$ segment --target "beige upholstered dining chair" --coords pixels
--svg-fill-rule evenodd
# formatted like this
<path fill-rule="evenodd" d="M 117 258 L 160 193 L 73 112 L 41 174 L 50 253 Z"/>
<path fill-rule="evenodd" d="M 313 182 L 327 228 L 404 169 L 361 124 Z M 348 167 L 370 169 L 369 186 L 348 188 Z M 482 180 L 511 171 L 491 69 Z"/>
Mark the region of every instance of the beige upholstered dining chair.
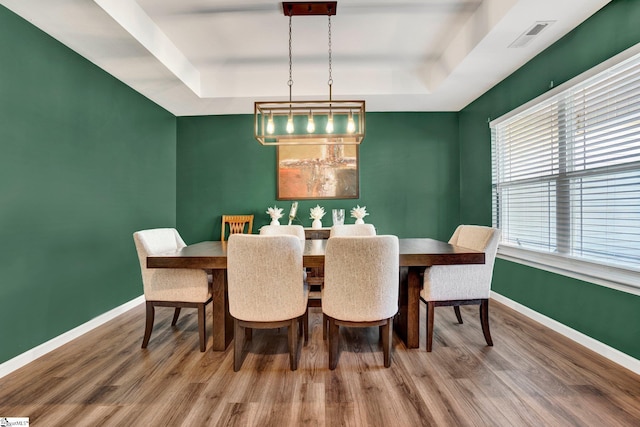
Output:
<path fill-rule="evenodd" d="M 297 370 L 298 352 L 298 325 L 302 322 L 306 342 L 308 338 L 308 314 L 307 310 L 308 290 L 303 279 L 302 248 L 298 237 L 291 235 L 255 235 L 235 234 L 229 237 L 227 252 L 227 266 L 229 311 L 234 320 L 234 371 L 238 371 L 243 363 L 245 328 L 269 329 L 287 326 L 291 370 Z"/>
<path fill-rule="evenodd" d="M 371 236 L 376 235 L 376 231 L 375 227 L 371 224 L 344 224 L 342 225 L 335 225 L 331 227 L 330 233 L 330 237 L 341 236 Z"/>
<path fill-rule="evenodd" d="M 375 227 L 371 224 L 344 224 L 342 225 L 335 225 L 331 227 L 330 232 L 330 238 L 332 237 L 345 236 L 349 237 L 368 236 L 376 236 L 376 231 Z M 323 339 L 327 338 L 328 321 L 327 317 L 323 315 Z"/>
<path fill-rule="evenodd" d="M 434 309 L 438 306 L 453 306 L 458 322 L 463 324 L 459 305 L 479 305 L 480 318 L 483 332 L 487 345 L 493 346 L 489 325 L 488 304 L 490 293 L 494 262 L 501 233 L 499 229 L 489 227 L 472 225 L 459 225 L 448 242 L 454 245 L 485 252 L 485 264 L 471 265 L 453 265 L 428 267 L 425 271 L 424 278 L 424 285 L 420 295 L 422 301 L 426 302 L 426 351 L 431 352 L 434 322 Z"/>
<path fill-rule="evenodd" d="M 200 347 L 200 351 L 204 352 L 206 348 L 205 306 L 212 301 L 211 285 L 204 270 L 186 269 L 155 269 L 147 268 L 147 256 L 180 249 L 186 245 L 175 228 L 160 228 L 137 231 L 133 235 L 140 265 L 146 306 L 146 322 L 142 348 L 146 348 L 150 339 L 154 323 L 155 307 L 176 307 L 171 325 L 175 327 L 182 307 L 197 308 L 198 312 L 198 323 Z"/>
<path fill-rule="evenodd" d="M 242 233 L 251 234 L 253 225 L 254 215 L 222 215 L 221 234 L 221 241 L 225 241 L 227 236 L 233 234 Z M 227 227 L 228 229 L 228 235 L 227 232 Z"/>
<path fill-rule="evenodd" d="M 322 298 L 322 309 L 329 322 L 329 367 L 334 370 L 337 365 L 339 352 L 339 326 L 358 327 L 379 326 L 382 337 L 384 358 L 384 366 L 389 367 L 391 363 L 392 331 L 393 317 L 398 312 L 399 272 L 399 244 L 397 236 L 376 236 L 348 237 L 332 237 L 327 242 L 325 256 L 325 280 Z"/>

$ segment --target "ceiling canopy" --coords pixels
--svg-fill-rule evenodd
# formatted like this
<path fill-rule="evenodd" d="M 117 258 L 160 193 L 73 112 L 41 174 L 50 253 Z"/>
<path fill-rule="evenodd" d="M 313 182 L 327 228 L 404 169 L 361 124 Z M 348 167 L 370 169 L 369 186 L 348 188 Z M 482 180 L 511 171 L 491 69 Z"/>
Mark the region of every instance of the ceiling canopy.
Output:
<path fill-rule="evenodd" d="M 254 100 L 288 100 L 288 25 L 282 2 L 259 0 L 103 0 L 85 1 L 63 0 L 2 0 L 1 3 L 175 115 L 195 115 L 253 113 Z M 337 2 L 337 13 L 332 18 L 334 95 L 338 99 L 365 99 L 368 111 L 458 111 L 604 6 L 609 0 L 343 0 Z M 294 100 L 326 97 L 327 49 L 327 16 L 301 16 L 293 20 Z"/>

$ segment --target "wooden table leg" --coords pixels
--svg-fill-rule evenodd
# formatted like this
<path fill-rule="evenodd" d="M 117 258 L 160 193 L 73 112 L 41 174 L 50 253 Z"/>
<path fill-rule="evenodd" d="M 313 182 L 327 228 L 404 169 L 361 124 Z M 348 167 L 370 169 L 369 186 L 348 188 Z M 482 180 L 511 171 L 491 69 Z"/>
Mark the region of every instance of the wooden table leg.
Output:
<path fill-rule="evenodd" d="M 399 337 L 404 341 L 407 348 L 419 348 L 419 334 L 420 320 L 419 315 L 420 293 L 422 287 L 421 278 L 421 273 L 425 267 L 400 267 L 400 274 L 399 305 L 399 311 L 394 322 L 394 328 Z"/>
<path fill-rule="evenodd" d="M 211 270 L 213 281 L 213 302 L 212 306 L 213 316 L 212 328 L 213 336 L 213 351 L 225 351 L 227 347 L 233 338 L 234 334 L 234 324 L 233 319 L 229 312 L 228 297 L 228 292 L 227 273 L 226 269 Z"/>
<path fill-rule="evenodd" d="M 399 299 L 398 303 L 399 307 L 398 313 L 395 318 L 393 326 L 396 333 L 406 345 L 407 325 L 407 314 L 408 292 L 408 267 L 400 267 L 399 278 Z"/>
<path fill-rule="evenodd" d="M 424 267 L 409 267 L 408 278 L 407 324 L 407 337 L 406 342 L 407 348 L 419 348 L 420 317 L 420 292 L 422 288 L 422 284 L 421 275 L 424 271 Z"/>

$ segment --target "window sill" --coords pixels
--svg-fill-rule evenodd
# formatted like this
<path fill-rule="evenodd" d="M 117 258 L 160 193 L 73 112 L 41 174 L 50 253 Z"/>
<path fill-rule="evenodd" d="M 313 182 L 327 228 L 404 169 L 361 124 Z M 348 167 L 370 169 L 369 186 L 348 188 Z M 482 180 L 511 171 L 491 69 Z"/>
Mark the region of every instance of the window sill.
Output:
<path fill-rule="evenodd" d="M 498 258 L 514 262 L 599 285 L 640 296 L 640 272 L 611 266 L 602 265 L 578 259 L 538 252 L 501 244 L 498 249 L 497 256 Z"/>

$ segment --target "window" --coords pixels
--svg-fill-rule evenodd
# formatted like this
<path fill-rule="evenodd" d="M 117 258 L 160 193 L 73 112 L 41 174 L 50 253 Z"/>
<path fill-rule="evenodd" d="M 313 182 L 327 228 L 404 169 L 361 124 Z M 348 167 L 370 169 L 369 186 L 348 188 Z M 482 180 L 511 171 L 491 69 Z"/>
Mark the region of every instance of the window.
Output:
<path fill-rule="evenodd" d="M 493 225 L 502 229 L 501 253 L 576 272 L 602 278 L 640 289 L 640 58 L 638 46 L 607 63 L 569 82 L 490 123 L 492 138 L 492 155 Z"/>

